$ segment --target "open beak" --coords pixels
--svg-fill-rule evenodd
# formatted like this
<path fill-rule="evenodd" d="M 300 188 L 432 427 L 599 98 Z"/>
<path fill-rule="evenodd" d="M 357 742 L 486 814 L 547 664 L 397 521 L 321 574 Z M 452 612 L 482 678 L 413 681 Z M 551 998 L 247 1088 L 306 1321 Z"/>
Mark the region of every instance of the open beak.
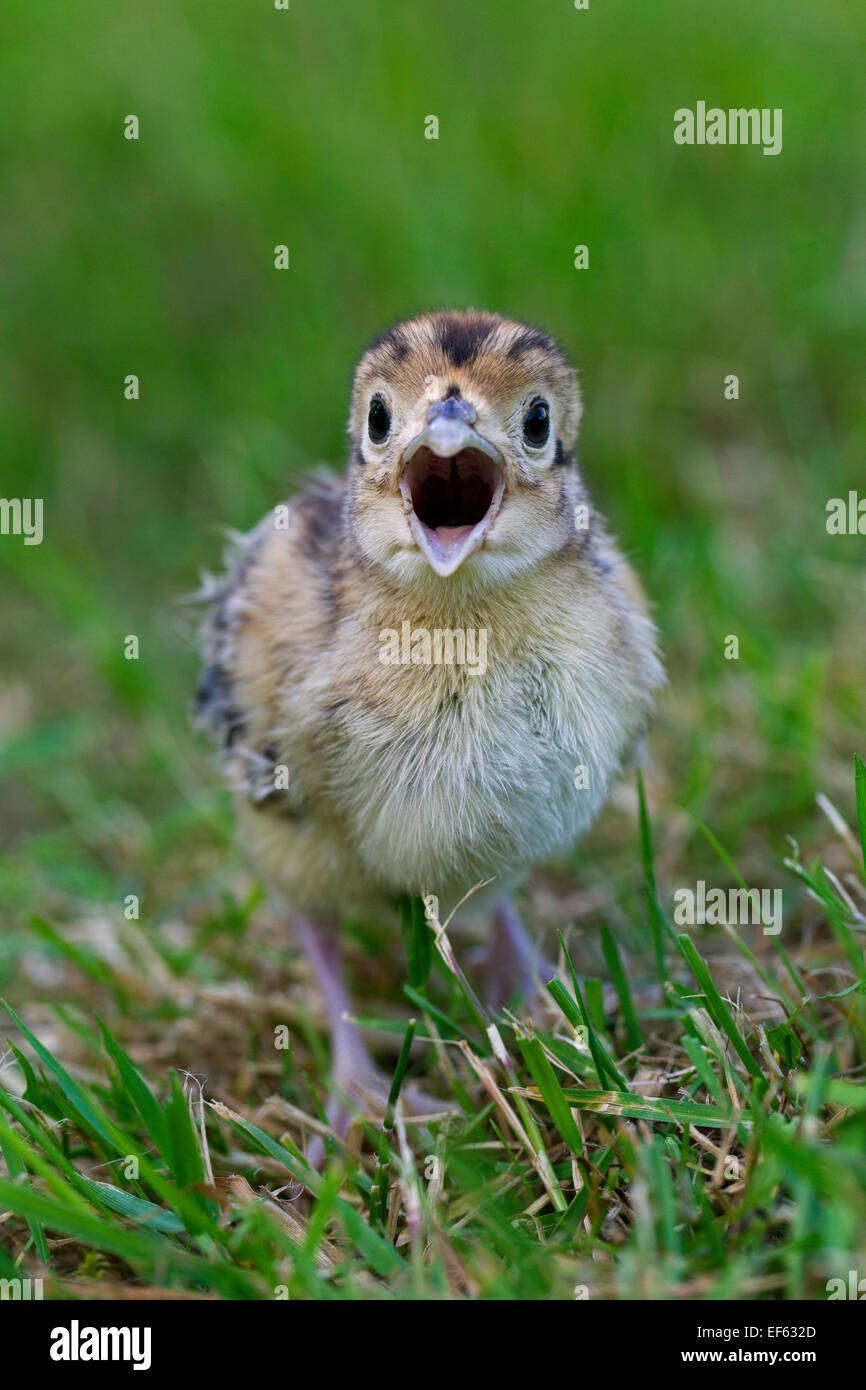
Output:
<path fill-rule="evenodd" d="M 469 421 L 453 413 L 437 415 L 403 452 L 399 485 L 413 537 L 434 571 L 442 577 L 452 574 L 469 555 L 481 547 L 498 513 L 506 483 L 502 455 L 474 429 Z"/>

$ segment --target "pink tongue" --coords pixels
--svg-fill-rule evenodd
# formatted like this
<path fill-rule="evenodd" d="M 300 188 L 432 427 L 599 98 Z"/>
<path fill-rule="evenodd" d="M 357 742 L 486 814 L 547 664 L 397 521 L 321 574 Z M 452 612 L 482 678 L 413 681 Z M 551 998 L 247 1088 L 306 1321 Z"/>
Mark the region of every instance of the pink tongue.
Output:
<path fill-rule="evenodd" d="M 469 525 L 463 525 L 461 526 L 440 526 L 435 529 L 434 534 L 437 540 L 442 544 L 446 546 L 460 541 L 472 531 L 473 527 Z"/>

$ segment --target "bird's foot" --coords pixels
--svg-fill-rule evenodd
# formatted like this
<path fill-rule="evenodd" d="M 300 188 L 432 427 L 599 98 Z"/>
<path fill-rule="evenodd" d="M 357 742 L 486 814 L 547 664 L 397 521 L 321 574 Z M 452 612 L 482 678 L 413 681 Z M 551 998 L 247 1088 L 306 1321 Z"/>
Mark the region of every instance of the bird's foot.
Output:
<path fill-rule="evenodd" d="M 329 1104 L 337 1115 L 338 1111 L 350 1119 L 365 1116 L 377 1121 L 384 1120 L 391 1084 L 387 1075 L 371 1064 L 360 1070 L 355 1068 L 350 1074 L 338 1069 L 334 1075 L 334 1094 Z M 400 1096 L 404 1111 L 413 1116 L 440 1114 L 450 1109 L 449 1103 L 428 1094 L 416 1082 L 407 1082 L 401 1087 Z M 346 1129 L 339 1136 L 344 1138 Z"/>
<path fill-rule="evenodd" d="M 384 1118 L 391 1082 L 373 1063 L 360 1030 L 352 1015 L 350 1001 L 343 982 L 340 964 L 339 935 L 334 924 L 299 918 L 295 922 L 296 933 L 311 963 L 321 988 L 327 1011 L 333 1046 L 332 1063 L 333 1091 L 326 1107 L 326 1119 L 338 1141 L 344 1142 L 354 1122 L 365 1116 L 379 1123 Z M 404 1111 L 415 1116 L 438 1115 L 453 1109 L 452 1105 L 428 1095 L 416 1083 L 406 1082 L 400 1092 Z M 312 1167 L 321 1168 L 325 1155 L 325 1142 L 322 1135 L 315 1135 L 308 1148 L 307 1158 Z"/>
<path fill-rule="evenodd" d="M 326 1106 L 325 1114 L 332 1133 L 344 1146 L 353 1126 L 366 1119 L 381 1124 L 385 1116 L 391 1083 L 388 1077 L 370 1062 L 346 1072 L 345 1068 L 334 1069 L 333 1092 Z M 453 1104 L 430 1095 L 416 1082 L 406 1082 L 401 1088 L 399 1100 L 404 1113 L 414 1117 L 440 1117 L 454 1109 Z M 320 1169 L 324 1164 L 326 1145 L 324 1137 L 316 1135 L 307 1149 L 307 1160 L 313 1168 Z"/>

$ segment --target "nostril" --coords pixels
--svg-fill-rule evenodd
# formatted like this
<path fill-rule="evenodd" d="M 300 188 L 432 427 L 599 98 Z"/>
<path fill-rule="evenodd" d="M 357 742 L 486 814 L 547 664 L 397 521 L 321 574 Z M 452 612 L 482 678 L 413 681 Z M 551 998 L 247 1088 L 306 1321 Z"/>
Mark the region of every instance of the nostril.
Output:
<path fill-rule="evenodd" d="M 449 395 L 445 400 L 432 403 L 427 412 L 426 418 L 427 424 L 431 424 L 437 419 L 461 420 L 470 425 L 474 424 L 476 417 L 475 407 L 469 402 Z"/>

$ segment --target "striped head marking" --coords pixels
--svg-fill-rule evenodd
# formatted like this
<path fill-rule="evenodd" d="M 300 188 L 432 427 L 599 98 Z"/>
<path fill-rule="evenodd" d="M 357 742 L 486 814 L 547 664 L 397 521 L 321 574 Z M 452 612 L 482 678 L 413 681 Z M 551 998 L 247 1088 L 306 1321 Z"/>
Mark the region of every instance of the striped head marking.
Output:
<path fill-rule="evenodd" d="M 471 311 L 430 313 L 393 327 L 370 344 L 355 372 L 349 426 L 352 441 L 350 512 L 355 540 L 367 559 L 408 583 L 426 581 L 432 573 L 441 584 L 458 574 L 475 584 L 500 583 L 570 542 L 575 505 L 583 495 L 574 455 L 581 406 L 575 374 L 564 354 L 546 334 L 525 324 L 487 313 Z"/>

